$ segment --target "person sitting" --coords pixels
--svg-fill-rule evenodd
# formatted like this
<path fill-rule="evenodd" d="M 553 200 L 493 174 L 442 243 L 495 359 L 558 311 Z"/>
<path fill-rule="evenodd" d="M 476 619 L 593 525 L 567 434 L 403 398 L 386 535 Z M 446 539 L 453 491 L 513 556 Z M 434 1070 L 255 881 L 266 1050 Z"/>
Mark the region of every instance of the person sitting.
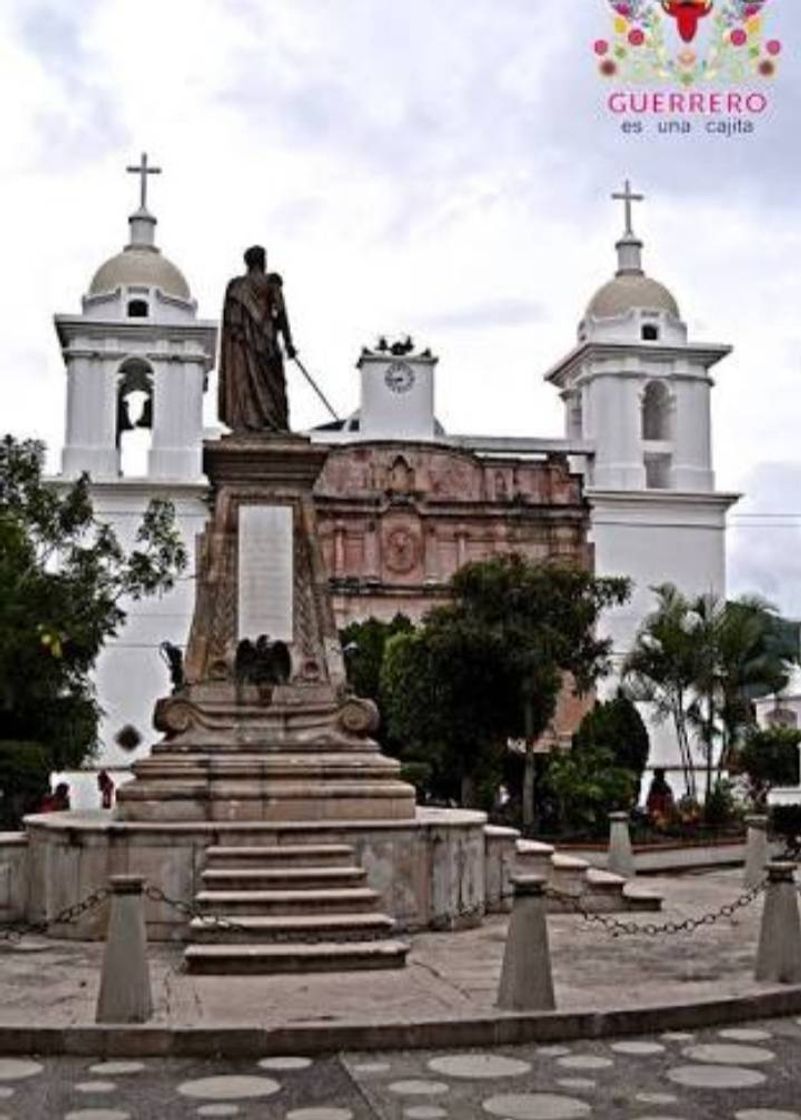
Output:
<path fill-rule="evenodd" d="M 662 826 L 670 820 L 675 811 L 675 805 L 673 793 L 666 779 L 666 769 L 656 767 L 647 798 L 646 808 L 649 819 L 655 825 Z"/>
<path fill-rule="evenodd" d="M 39 811 L 41 813 L 67 811 L 70 809 L 70 788 L 67 782 L 61 782 L 55 788 L 55 790 L 49 793 L 43 798 Z"/>

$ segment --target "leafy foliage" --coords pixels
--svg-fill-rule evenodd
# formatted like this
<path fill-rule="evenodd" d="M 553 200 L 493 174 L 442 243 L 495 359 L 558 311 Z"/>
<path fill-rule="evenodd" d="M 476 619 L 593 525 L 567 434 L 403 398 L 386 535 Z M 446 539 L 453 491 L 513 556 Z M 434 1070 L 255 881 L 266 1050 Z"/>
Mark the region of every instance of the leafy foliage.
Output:
<path fill-rule="evenodd" d="M 38 809 L 43 797 L 48 791 L 51 766 L 49 753 L 36 742 L 0 742 L 0 829 L 15 829 L 24 815 Z"/>
<path fill-rule="evenodd" d="M 387 643 L 397 633 L 412 633 L 414 627 L 408 616 L 398 613 L 389 623 L 373 618 L 360 622 L 352 622 L 340 632 L 340 639 L 345 655 L 349 683 L 357 696 L 373 700 L 380 705 L 380 675 Z"/>
<path fill-rule="evenodd" d="M 770 824 L 773 831 L 785 841 L 788 851 L 796 860 L 801 849 L 801 804 L 789 804 L 787 805 L 774 805 L 770 811 Z"/>
<path fill-rule="evenodd" d="M 551 758 L 547 774 L 548 785 L 556 800 L 560 827 L 564 831 L 605 835 L 609 828 L 608 815 L 612 811 L 632 809 L 636 801 L 639 779 L 633 771 L 619 764 L 611 750 L 592 744 L 586 744 L 580 749 L 563 752 Z"/>
<path fill-rule="evenodd" d="M 124 604 L 172 588 L 176 575 L 186 566 L 186 554 L 174 524 L 172 504 L 154 500 L 147 508 L 130 553 L 124 551 L 111 527 L 95 519 L 86 475 L 73 484 L 46 484 L 43 478 L 44 445 L 35 441 L 18 442 L 8 435 L 0 441 L 0 741 L 36 743 L 45 751 L 51 769 L 78 767 L 95 749 L 99 711 L 89 673 L 104 642 L 118 632 L 126 618 Z"/>
<path fill-rule="evenodd" d="M 779 691 L 787 685 L 790 661 L 797 657 L 797 645 L 788 640 L 788 629 L 771 605 L 754 596 L 727 603 L 710 594 L 689 599 L 668 583 L 654 589 L 657 597 L 657 609 L 645 619 L 623 670 L 634 698 L 652 703 L 658 717 L 672 719 L 682 760 L 688 795 L 695 798 L 694 745 L 700 743 L 706 771 L 706 798 L 711 795 L 715 779 L 719 780 L 733 750 L 752 721 L 751 704 L 753 697 Z"/>
<path fill-rule="evenodd" d="M 638 788 L 649 756 L 650 744 L 647 728 L 635 705 L 622 692 L 606 703 L 598 703 L 584 718 L 573 738 L 573 751 L 584 752 L 599 748 L 609 752 L 615 765 L 631 772 L 635 777 Z"/>
<path fill-rule="evenodd" d="M 747 776 L 752 799 L 757 806 L 765 806 L 770 789 L 775 786 L 796 787 L 801 779 L 799 773 L 799 745 L 801 741 L 801 732 L 791 728 L 776 727 L 768 729 L 754 729 L 748 734 L 742 747 L 738 750 L 734 759 L 735 768 Z"/>
<path fill-rule="evenodd" d="M 429 759 L 436 774 L 458 780 L 462 802 L 471 803 L 478 797 L 478 784 L 485 786 L 484 803 L 491 799 L 509 739 L 524 737 L 531 743 L 543 734 L 553 716 L 564 675 L 570 673 L 578 692 L 585 692 L 608 666 L 609 642 L 596 636 L 595 625 L 602 608 L 625 601 L 629 588 L 626 580 L 596 578 L 584 570 L 552 563 L 535 564 L 513 555 L 466 565 L 450 580 L 451 602 L 430 612 L 417 632 L 397 635 L 388 643 L 381 678 L 381 690 L 388 727 L 394 739 L 405 744 L 412 757 Z"/>

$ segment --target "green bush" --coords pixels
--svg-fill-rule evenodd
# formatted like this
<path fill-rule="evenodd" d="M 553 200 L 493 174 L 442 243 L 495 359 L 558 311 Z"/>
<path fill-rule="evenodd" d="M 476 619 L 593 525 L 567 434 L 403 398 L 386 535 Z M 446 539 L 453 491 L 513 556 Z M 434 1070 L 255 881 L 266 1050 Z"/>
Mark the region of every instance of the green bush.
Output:
<path fill-rule="evenodd" d="M 772 831 L 786 842 L 788 848 L 794 849 L 801 838 L 801 804 L 793 804 L 791 805 L 777 805 L 772 807 L 770 811 L 770 825 Z"/>
<path fill-rule="evenodd" d="M 768 729 L 752 730 L 734 759 L 734 769 L 748 777 L 750 795 L 755 805 L 764 806 L 770 789 L 776 786 L 799 786 L 799 745 L 801 741 L 801 732 L 795 729 L 778 727 Z"/>
<path fill-rule="evenodd" d="M 703 815 L 705 824 L 715 828 L 722 828 L 732 823 L 739 816 L 731 782 L 720 780 L 715 783 L 703 807 Z"/>
<path fill-rule="evenodd" d="M 30 742 L 0 741 L 0 829 L 19 829 L 23 816 L 38 809 L 44 796 L 48 793 L 51 764 L 50 754 L 39 744 Z"/>
<path fill-rule="evenodd" d="M 639 788 L 650 751 L 650 743 L 647 728 L 635 705 L 620 692 L 614 699 L 605 703 L 598 702 L 593 709 L 585 715 L 572 740 L 573 751 L 606 750 L 612 757 L 614 765 L 632 773 L 636 779 L 635 801 L 639 793 Z"/>
<path fill-rule="evenodd" d="M 638 779 L 632 771 L 617 765 L 611 752 L 601 748 L 586 748 L 582 750 L 572 750 L 552 756 L 545 779 L 546 783 L 556 802 L 560 828 L 564 831 L 583 833 L 595 836 L 605 836 L 609 828 L 608 816 L 612 811 L 631 810 L 636 802 Z"/>

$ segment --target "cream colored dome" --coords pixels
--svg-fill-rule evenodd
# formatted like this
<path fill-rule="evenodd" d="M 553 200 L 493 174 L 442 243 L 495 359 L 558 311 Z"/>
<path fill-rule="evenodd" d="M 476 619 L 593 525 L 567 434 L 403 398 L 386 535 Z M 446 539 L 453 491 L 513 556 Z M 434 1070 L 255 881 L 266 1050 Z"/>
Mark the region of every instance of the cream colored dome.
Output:
<path fill-rule="evenodd" d="M 665 311 L 680 319 L 679 306 L 671 293 L 665 286 L 641 273 L 632 272 L 619 274 L 600 288 L 593 297 L 587 308 L 586 315 L 597 319 L 621 316 L 631 310 Z"/>
<path fill-rule="evenodd" d="M 160 288 L 164 293 L 186 300 L 191 299 L 189 286 L 181 271 L 156 248 L 148 247 L 129 247 L 105 262 L 96 272 L 90 285 L 89 294 L 94 295 L 111 291 L 125 285 L 142 285 Z"/>

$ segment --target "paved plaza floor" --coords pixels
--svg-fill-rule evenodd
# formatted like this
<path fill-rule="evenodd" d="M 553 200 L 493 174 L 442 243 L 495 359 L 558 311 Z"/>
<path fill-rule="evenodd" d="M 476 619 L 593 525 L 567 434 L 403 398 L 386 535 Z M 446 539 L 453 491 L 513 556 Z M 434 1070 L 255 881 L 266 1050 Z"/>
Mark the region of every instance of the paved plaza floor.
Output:
<path fill-rule="evenodd" d="M 669 1032 L 645 1038 L 473 1051 L 424 1051 L 231 1061 L 123 1060 L 0 1058 L 0 1118 L 6 1120 L 196 1120 L 205 1117 L 232 1117 L 240 1120 L 571 1120 L 575 1118 L 636 1120 L 801 1120 L 801 1020 L 783 1019 L 694 1033 Z"/>
<path fill-rule="evenodd" d="M 507 919 L 496 916 L 479 929 L 453 934 L 415 935 L 406 970 L 358 974 L 257 977 L 209 977 L 188 975 L 181 970 L 181 946 L 156 944 L 149 946 L 156 1025 L 294 1025 L 312 1022 L 343 1023 L 400 1022 L 493 1015 L 507 925 Z M 752 977 L 762 903 L 762 899 L 690 934 L 617 937 L 573 914 L 550 915 L 549 928 L 558 1010 L 565 1011 L 665 1005 L 754 994 L 767 990 Z M 0 1026 L 67 1026 L 93 1023 L 103 945 L 25 938 L 18 946 L 0 943 Z M 665 896 L 663 914 L 627 914 L 624 919 L 643 925 L 700 916 L 736 899 L 741 893 L 741 873 L 735 872 L 646 880 L 641 885 Z"/>

